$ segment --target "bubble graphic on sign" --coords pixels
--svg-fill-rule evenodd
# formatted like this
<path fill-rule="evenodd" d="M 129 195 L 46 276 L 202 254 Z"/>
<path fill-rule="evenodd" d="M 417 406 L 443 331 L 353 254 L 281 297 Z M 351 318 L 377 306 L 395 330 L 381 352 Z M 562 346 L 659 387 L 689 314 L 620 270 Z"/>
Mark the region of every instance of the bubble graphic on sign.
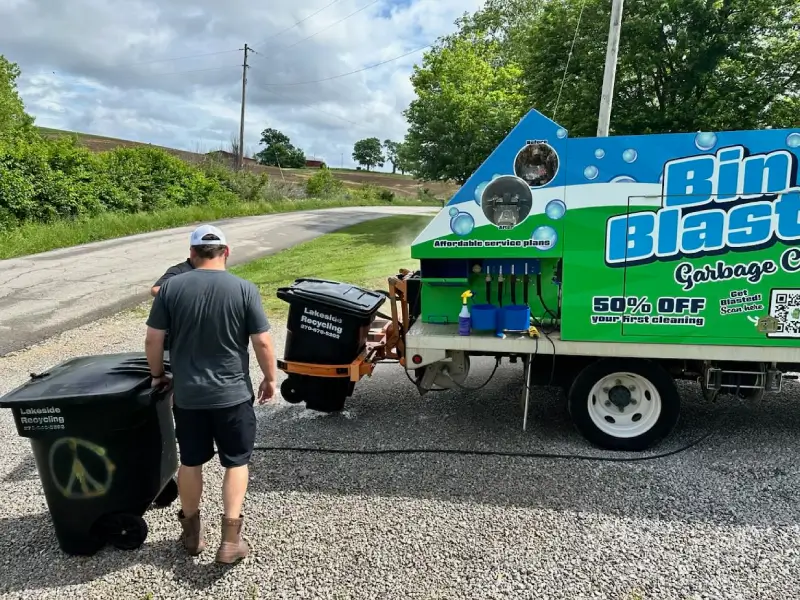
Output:
<path fill-rule="evenodd" d="M 591 165 L 585 168 L 583 173 L 586 179 L 593 180 L 598 176 L 599 172 L 598 167 Z"/>
<path fill-rule="evenodd" d="M 791 148 L 800 148 L 800 133 L 794 133 L 788 134 L 786 141 L 787 146 Z"/>
<path fill-rule="evenodd" d="M 717 143 L 717 135 L 712 132 L 699 132 L 695 138 L 695 146 L 699 149 L 703 151 L 707 151 L 712 149 Z"/>
<path fill-rule="evenodd" d="M 566 138 L 567 134 L 567 130 L 563 128 L 559 128 L 556 132 L 556 134 L 559 139 L 563 139 Z"/>
<path fill-rule="evenodd" d="M 475 222 L 471 214 L 464 212 L 460 212 L 451 219 L 450 226 L 453 233 L 460 236 L 465 236 L 470 234 L 474 230 Z"/>
<path fill-rule="evenodd" d="M 492 176 L 492 180 L 495 180 L 502 176 L 502 174 L 498 173 L 496 173 Z"/>
<path fill-rule="evenodd" d="M 605 155 L 605 151 L 602 149 L 596 149 L 594 152 L 594 156 L 598 159 L 602 159 Z"/>
<path fill-rule="evenodd" d="M 481 199 L 484 191 L 489 182 L 481 182 L 476 188 L 475 194 L 474 197 L 475 201 L 479 204 L 481 203 Z"/>
<path fill-rule="evenodd" d="M 534 246 L 540 250 L 549 250 L 555 246 L 558 238 L 557 232 L 553 227 L 545 225 L 536 228 L 533 232 L 531 238 L 533 240 L 538 243 Z"/>
<path fill-rule="evenodd" d="M 622 154 L 622 159 L 627 163 L 632 163 L 636 161 L 638 157 L 638 152 L 634 149 L 626 149 Z"/>
<path fill-rule="evenodd" d="M 453 207 L 449 209 L 449 215 L 451 218 L 456 216 L 459 214 L 459 210 L 457 207 Z"/>
<path fill-rule="evenodd" d="M 620 175 L 611 179 L 609 183 L 636 183 L 636 181 L 633 177 L 626 175 Z"/>
<path fill-rule="evenodd" d="M 549 218 L 553 220 L 557 220 L 561 219 L 565 215 L 566 209 L 566 205 L 561 199 L 555 199 L 548 202 L 545 208 L 545 213 Z"/>

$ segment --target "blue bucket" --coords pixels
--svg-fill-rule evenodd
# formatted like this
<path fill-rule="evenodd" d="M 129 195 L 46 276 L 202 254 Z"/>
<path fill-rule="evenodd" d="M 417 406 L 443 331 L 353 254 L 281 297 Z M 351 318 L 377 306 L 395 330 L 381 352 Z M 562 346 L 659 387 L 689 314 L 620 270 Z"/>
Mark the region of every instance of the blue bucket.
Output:
<path fill-rule="evenodd" d="M 511 305 L 501 308 L 497 317 L 498 325 L 498 330 L 523 331 L 527 331 L 530 325 L 530 308 L 526 305 Z"/>
<path fill-rule="evenodd" d="M 473 305 L 470 310 L 471 314 L 472 330 L 478 330 L 495 331 L 497 324 L 497 309 L 495 306 L 488 304 L 482 304 L 478 305 Z"/>

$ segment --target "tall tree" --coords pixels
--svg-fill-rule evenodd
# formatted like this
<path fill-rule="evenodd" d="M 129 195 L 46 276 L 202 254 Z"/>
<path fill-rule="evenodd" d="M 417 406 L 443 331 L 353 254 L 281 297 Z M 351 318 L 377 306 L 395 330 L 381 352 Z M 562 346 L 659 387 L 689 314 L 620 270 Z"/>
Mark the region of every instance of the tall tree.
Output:
<path fill-rule="evenodd" d="M 493 41 L 475 42 L 458 37 L 426 54 L 421 67 L 415 67 L 412 80 L 417 96 L 404 113 L 410 125 L 405 142 L 408 156 L 414 164 L 413 174 L 424 179 L 441 180 L 451 179 L 463 183 L 513 127 L 525 111 L 524 93 L 520 82 L 522 70 L 514 63 L 501 64 L 501 42 Z"/>
<path fill-rule="evenodd" d="M 262 131 L 260 143 L 266 147 L 254 155 L 260 164 L 271 166 L 278 166 L 284 168 L 301 168 L 305 166 L 305 156 L 303 151 L 291 144 L 290 138 L 281 132 L 273 128 L 268 128 Z"/>
<path fill-rule="evenodd" d="M 368 172 L 371 167 L 384 165 L 385 158 L 382 152 L 382 146 L 380 140 L 376 137 L 362 139 L 355 143 L 352 158 L 360 165 L 366 166 Z"/>
<path fill-rule="evenodd" d="M 395 174 L 398 168 L 398 151 L 401 143 L 387 139 L 383 142 L 383 146 L 385 153 L 386 160 L 392 163 L 392 173 Z"/>
<path fill-rule="evenodd" d="M 397 168 L 401 174 L 405 174 L 414 170 L 413 158 L 409 154 L 408 144 L 401 142 L 397 144 L 396 160 L 397 158 Z"/>
<path fill-rule="evenodd" d="M 4 56 L 0 54 L 0 140 L 14 138 L 26 131 L 30 132 L 33 122 L 33 118 L 25 112 L 24 105 L 17 91 L 17 80 L 20 74 L 20 70 L 16 63 L 9 62 Z"/>
<path fill-rule="evenodd" d="M 706 130 L 751 129 L 792 126 L 800 121 L 800 34 L 800 0 L 644 0 L 625 5 L 611 124 L 612 134 L 635 134 Z M 572 135 L 594 136 L 601 89 L 610 4 L 601 0 L 587 0 L 556 116 Z M 517 37 L 522 41 L 518 57 L 524 68 L 527 94 L 534 107 L 547 113 L 554 111 L 580 9 L 579 0 L 562 0 L 546 3 L 541 17 Z"/>

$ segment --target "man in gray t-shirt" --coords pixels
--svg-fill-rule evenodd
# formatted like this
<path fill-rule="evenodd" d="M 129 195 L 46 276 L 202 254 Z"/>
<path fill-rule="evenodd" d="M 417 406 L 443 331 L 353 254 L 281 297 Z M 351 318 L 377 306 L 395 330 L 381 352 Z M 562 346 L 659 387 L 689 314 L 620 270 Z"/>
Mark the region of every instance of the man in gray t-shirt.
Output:
<path fill-rule="evenodd" d="M 248 555 L 250 549 L 241 537 L 242 517 L 241 511 L 248 483 L 248 465 L 255 441 L 256 423 L 254 408 L 255 395 L 250 376 L 249 341 L 253 344 L 254 352 L 264 377 L 258 391 L 259 404 L 275 395 L 276 361 L 267 318 L 256 285 L 226 272 L 225 267 L 229 251 L 224 234 L 218 228 L 206 225 L 195 230 L 190 237 L 191 259 L 195 269 L 167 279 L 155 297 L 147 323 L 146 350 L 154 387 L 173 386 L 173 410 L 181 462 L 178 481 L 182 508 L 178 516 L 183 528 L 183 543 L 190 555 L 199 555 L 205 546 L 199 508 L 202 490 L 202 466 L 213 457 L 215 442 L 221 463 L 226 470 L 223 486 L 222 542 L 216 560 L 223 563 L 233 563 Z M 164 372 L 164 336 L 169 329 L 172 381 Z"/>

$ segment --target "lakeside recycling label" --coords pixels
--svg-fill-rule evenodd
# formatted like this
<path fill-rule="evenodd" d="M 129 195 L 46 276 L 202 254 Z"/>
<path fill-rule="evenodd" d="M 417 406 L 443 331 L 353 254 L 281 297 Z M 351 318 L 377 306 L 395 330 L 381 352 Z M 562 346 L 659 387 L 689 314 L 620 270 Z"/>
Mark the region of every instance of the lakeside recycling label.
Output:
<path fill-rule="evenodd" d="M 343 320 L 339 317 L 310 308 L 304 307 L 300 320 L 300 329 L 335 339 L 340 339 L 343 332 Z"/>
<path fill-rule="evenodd" d="M 61 430 L 65 430 L 65 420 L 61 413 L 61 409 L 56 407 L 41 407 L 37 408 L 24 408 L 19 410 L 18 420 L 23 431 L 38 431 Z"/>

